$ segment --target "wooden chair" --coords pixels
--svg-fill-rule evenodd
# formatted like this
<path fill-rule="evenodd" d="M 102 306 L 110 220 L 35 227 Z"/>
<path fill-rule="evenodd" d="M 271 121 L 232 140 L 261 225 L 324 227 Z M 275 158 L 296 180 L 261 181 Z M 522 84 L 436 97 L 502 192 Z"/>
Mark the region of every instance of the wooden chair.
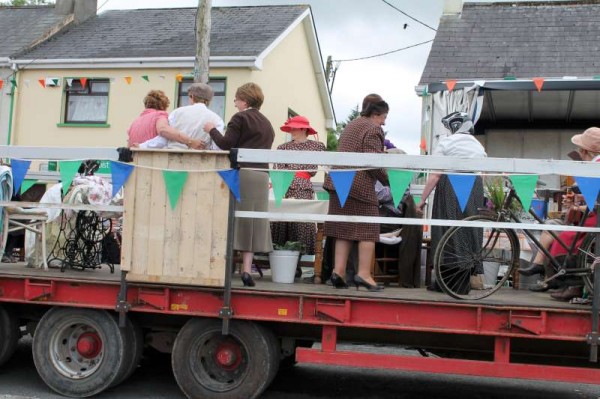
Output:
<path fill-rule="evenodd" d="M 9 233 L 21 230 L 30 231 L 36 235 L 36 246 L 40 245 L 35 252 L 39 258 L 41 252 L 42 260 L 38 259 L 35 266 L 41 266 L 45 269 L 48 269 L 46 247 L 46 224 L 48 217 L 46 212 L 33 209 L 31 210 L 18 207 L 4 207 L 4 228 L 3 226 L 4 238 L 2 247 L 4 251 Z"/>

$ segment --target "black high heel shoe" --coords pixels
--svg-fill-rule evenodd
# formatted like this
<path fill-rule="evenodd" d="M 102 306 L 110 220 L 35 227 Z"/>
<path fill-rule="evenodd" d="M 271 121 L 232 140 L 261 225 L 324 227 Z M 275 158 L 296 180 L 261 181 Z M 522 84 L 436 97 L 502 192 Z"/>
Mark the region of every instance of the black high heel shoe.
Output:
<path fill-rule="evenodd" d="M 385 288 L 376 284 L 373 285 L 369 283 L 362 278 L 358 275 L 354 275 L 354 281 L 356 284 L 357 291 L 361 285 L 362 286 L 373 292 L 381 291 Z"/>
<path fill-rule="evenodd" d="M 331 281 L 333 286 L 337 289 L 347 289 L 348 285 L 339 275 L 334 272 L 333 272 L 331 276 Z"/>
<path fill-rule="evenodd" d="M 244 286 L 253 287 L 255 286 L 255 283 L 252 277 L 249 273 L 245 272 L 243 272 L 241 276 L 241 280 L 242 280 Z"/>

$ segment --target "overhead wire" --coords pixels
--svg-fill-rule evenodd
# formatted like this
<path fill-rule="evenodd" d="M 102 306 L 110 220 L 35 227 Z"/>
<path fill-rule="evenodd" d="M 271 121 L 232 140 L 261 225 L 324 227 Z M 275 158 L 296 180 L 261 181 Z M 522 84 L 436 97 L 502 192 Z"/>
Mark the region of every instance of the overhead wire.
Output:
<path fill-rule="evenodd" d="M 401 48 L 373 55 L 368 56 L 349 59 L 335 60 L 332 61 L 337 63 L 354 61 L 363 60 L 367 59 L 374 58 L 391 54 L 412 48 L 432 42 L 433 42 L 433 39 L 411 45 Z"/>
<path fill-rule="evenodd" d="M 397 11 L 401 13 L 412 20 L 434 31 L 438 31 L 436 29 L 429 25 L 415 18 L 398 8 L 392 4 L 385 0 L 382 0 L 383 2 Z"/>

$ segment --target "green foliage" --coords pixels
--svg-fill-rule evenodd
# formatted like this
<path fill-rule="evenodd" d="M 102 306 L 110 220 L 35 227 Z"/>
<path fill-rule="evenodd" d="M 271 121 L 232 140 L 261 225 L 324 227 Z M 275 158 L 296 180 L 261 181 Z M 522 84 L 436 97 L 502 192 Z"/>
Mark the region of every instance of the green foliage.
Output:
<path fill-rule="evenodd" d="M 485 196 L 489 201 L 491 209 L 495 211 L 498 211 L 503 208 L 505 201 L 506 197 L 508 194 L 508 190 L 505 186 L 503 177 L 491 177 L 487 176 L 484 181 L 485 192 Z M 518 202 L 513 199 L 510 205 L 510 209 L 514 212 L 519 212 L 521 207 Z"/>
<path fill-rule="evenodd" d="M 287 241 L 286 243 L 282 245 L 276 244 L 274 245 L 274 249 L 277 250 L 282 250 L 295 251 L 304 252 L 305 248 L 303 243 L 295 241 Z"/>

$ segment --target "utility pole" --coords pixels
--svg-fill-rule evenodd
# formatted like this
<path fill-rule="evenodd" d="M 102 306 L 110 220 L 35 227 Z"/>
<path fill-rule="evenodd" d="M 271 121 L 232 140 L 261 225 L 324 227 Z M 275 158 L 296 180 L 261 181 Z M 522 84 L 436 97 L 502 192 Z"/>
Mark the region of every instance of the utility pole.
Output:
<path fill-rule="evenodd" d="M 211 23 L 211 14 L 212 0 L 199 0 L 196 18 L 196 50 L 194 72 L 194 82 L 199 82 L 208 84 L 209 78 L 209 63 L 210 49 L 209 45 L 210 41 Z"/>

